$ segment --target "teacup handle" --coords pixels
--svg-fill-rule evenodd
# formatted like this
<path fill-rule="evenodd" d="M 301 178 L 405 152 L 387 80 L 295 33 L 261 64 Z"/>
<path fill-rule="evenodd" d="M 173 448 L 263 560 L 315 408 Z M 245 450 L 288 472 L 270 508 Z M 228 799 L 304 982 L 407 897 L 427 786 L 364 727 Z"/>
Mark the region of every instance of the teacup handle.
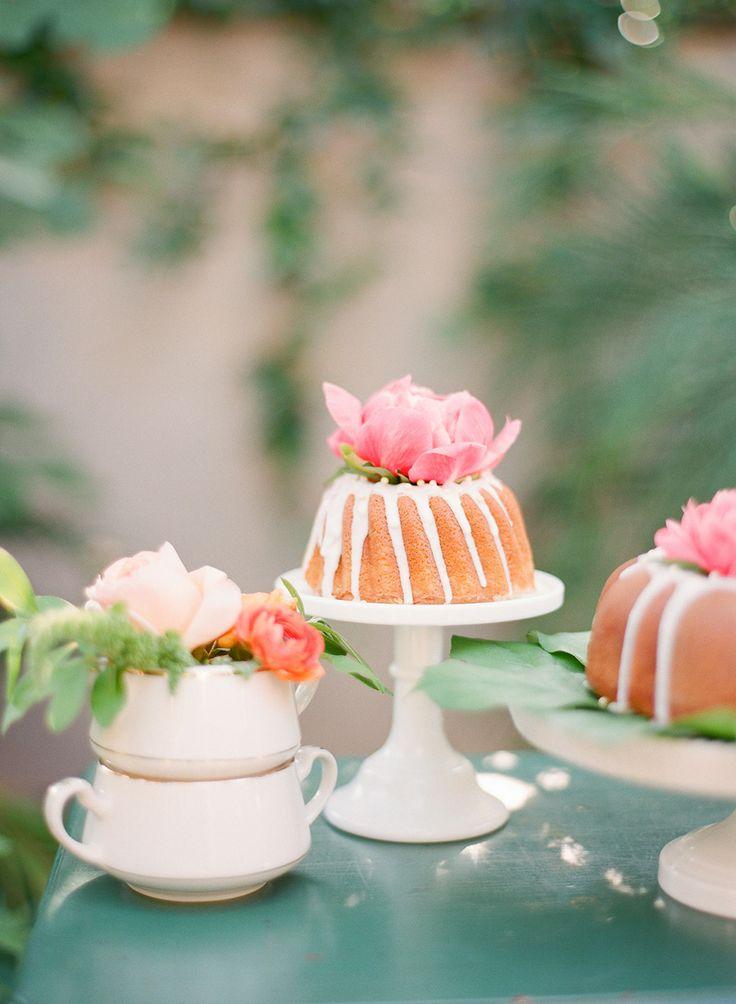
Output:
<path fill-rule="evenodd" d="M 295 757 L 295 764 L 298 777 L 301 783 L 308 777 L 315 762 L 320 760 L 322 771 L 320 785 L 314 796 L 306 803 L 307 821 L 311 825 L 322 811 L 327 800 L 334 790 L 337 780 L 338 768 L 334 756 L 328 751 L 322 748 L 307 746 L 300 748 Z"/>
<path fill-rule="evenodd" d="M 63 815 L 68 802 L 76 797 L 84 808 L 100 817 L 104 815 L 108 807 L 107 800 L 96 792 L 92 785 L 84 778 L 70 777 L 49 786 L 44 803 L 44 813 L 47 824 L 52 834 L 62 846 L 83 861 L 97 867 L 104 867 L 101 849 L 92 844 L 86 844 L 70 836 L 64 824 Z"/>
<path fill-rule="evenodd" d="M 311 680 L 297 685 L 294 692 L 297 714 L 300 715 L 304 712 L 311 702 L 317 691 L 319 680 Z"/>

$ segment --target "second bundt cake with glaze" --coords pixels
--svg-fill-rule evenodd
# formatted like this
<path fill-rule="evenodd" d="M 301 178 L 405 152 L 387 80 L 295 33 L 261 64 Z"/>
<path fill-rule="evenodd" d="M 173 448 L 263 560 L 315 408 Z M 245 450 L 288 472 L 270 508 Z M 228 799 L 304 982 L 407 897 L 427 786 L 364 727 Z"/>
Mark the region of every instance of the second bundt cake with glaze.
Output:
<path fill-rule="evenodd" d="M 671 520 L 655 537 L 656 549 L 617 568 L 606 582 L 596 608 L 588 652 L 587 679 L 595 693 L 614 702 L 615 710 L 632 710 L 666 723 L 681 717 L 719 708 L 736 709 L 736 489 L 719 492 L 709 504 L 688 503 L 681 522 Z"/>

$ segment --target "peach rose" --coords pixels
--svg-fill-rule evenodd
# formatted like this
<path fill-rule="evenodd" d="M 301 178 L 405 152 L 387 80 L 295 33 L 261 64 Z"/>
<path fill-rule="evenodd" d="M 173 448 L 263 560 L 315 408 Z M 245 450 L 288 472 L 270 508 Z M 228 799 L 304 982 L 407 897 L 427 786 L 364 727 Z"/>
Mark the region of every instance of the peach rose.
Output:
<path fill-rule="evenodd" d="M 130 557 L 120 559 L 109 566 L 85 592 L 88 599 L 87 609 L 105 610 L 118 602 L 124 604 L 131 620 L 140 627 L 155 634 L 162 634 L 169 629 L 181 634 L 184 645 L 191 650 L 210 642 L 234 624 L 242 605 L 240 588 L 221 571 L 210 566 L 204 566 L 194 571 L 188 572 L 173 546 L 167 542 L 156 551 L 142 551 Z"/>
<path fill-rule="evenodd" d="M 288 681 L 299 682 L 318 678 L 325 673 L 319 661 L 324 651 L 324 641 L 320 632 L 306 621 L 278 592 L 266 596 L 265 601 L 257 599 L 258 594 L 244 597 L 243 607 L 234 630 L 239 642 L 248 648 L 263 668 Z"/>
<path fill-rule="evenodd" d="M 241 600 L 241 611 L 253 606 L 285 607 L 296 609 L 296 599 L 292 597 L 286 597 L 280 589 L 276 589 L 269 593 L 261 592 L 243 594 Z M 237 632 L 234 624 L 228 631 L 217 639 L 217 644 L 219 648 L 229 649 L 242 642 Z"/>

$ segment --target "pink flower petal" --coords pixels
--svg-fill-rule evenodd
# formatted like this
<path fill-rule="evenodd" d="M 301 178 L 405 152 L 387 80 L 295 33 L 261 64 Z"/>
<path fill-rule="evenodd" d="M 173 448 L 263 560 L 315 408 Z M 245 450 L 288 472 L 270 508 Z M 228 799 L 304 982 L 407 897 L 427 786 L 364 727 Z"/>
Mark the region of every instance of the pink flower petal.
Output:
<path fill-rule="evenodd" d="M 486 447 L 480 443 L 461 443 L 429 450 L 420 455 L 409 471 L 409 476 L 412 481 L 435 481 L 439 484 L 449 483 L 478 472 L 486 454 Z"/>
<path fill-rule="evenodd" d="M 520 420 L 511 420 L 507 418 L 504 427 L 499 434 L 491 443 L 487 452 L 484 464 L 484 469 L 489 469 L 498 465 L 518 437 L 522 424 Z"/>
<path fill-rule="evenodd" d="M 326 440 L 328 446 L 335 456 L 342 460 L 343 456 L 341 450 L 341 445 L 346 444 L 353 445 L 355 438 L 348 437 L 342 429 L 336 429 Z"/>
<path fill-rule="evenodd" d="M 492 443 L 494 431 L 494 424 L 488 409 L 476 398 L 464 391 L 449 396 L 445 402 L 446 419 L 449 431 L 453 442 L 478 442 L 490 447 Z"/>
<path fill-rule="evenodd" d="M 212 641 L 233 627 L 239 615 L 242 604 L 242 595 L 239 587 L 221 570 L 208 566 L 204 566 L 188 574 L 189 581 L 197 588 L 199 595 L 199 602 L 189 622 L 183 629 L 183 643 L 191 650 Z"/>
<path fill-rule="evenodd" d="M 363 459 L 376 466 L 381 466 L 393 472 L 406 473 L 419 455 L 432 446 L 432 427 L 428 419 L 419 413 L 401 408 L 388 406 L 379 410 L 363 425 L 355 445 L 356 451 Z"/>
<path fill-rule="evenodd" d="M 325 382 L 322 386 L 327 409 L 339 428 L 343 430 L 348 437 L 354 439 L 361 424 L 361 403 L 355 396 L 336 385 Z"/>
<path fill-rule="evenodd" d="M 736 489 L 720 490 L 709 503 L 698 504 L 691 499 L 684 508 L 681 521 L 668 519 L 665 526 L 655 533 L 655 543 L 670 560 L 693 563 L 707 572 L 728 576 L 736 576 Z"/>

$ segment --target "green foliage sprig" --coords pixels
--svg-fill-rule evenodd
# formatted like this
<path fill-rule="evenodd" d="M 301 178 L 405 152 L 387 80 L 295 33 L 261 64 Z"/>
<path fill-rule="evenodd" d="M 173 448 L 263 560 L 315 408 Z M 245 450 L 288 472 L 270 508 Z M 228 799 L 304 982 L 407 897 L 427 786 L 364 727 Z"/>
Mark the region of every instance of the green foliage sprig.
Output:
<path fill-rule="evenodd" d="M 327 662 L 337 671 L 348 675 L 372 689 L 384 694 L 391 694 L 390 690 L 385 686 L 372 668 L 346 638 L 331 625 L 321 618 L 307 615 L 300 595 L 292 583 L 282 576 L 281 582 L 288 593 L 295 599 L 298 611 L 323 637 L 325 648 L 322 660 Z"/>
<path fill-rule="evenodd" d="M 531 631 L 524 642 L 501 642 L 456 636 L 452 638 L 450 658 L 425 671 L 419 686 L 442 707 L 467 711 L 477 711 L 503 706 L 558 718 L 571 730 L 600 741 L 622 741 L 648 735 L 705 738 L 736 742 L 736 708 L 717 708 L 678 718 L 665 726 L 635 712 L 618 712 L 611 707 L 611 702 L 598 698 L 589 687 L 584 674 L 590 632 L 564 632 L 553 634 Z"/>
<path fill-rule="evenodd" d="M 125 701 L 124 674 L 132 668 L 145 672 L 155 671 L 167 673 L 172 693 L 184 669 L 192 664 L 192 657 L 175 632 L 169 631 L 160 636 L 139 630 L 131 623 L 123 605 L 118 605 L 104 611 L 80 610 L 74 608 L 55 610 L 36 615 L 30 622 L 25 657 L 25 668 L 9 695 L 3 724 L 5 728 L 23 714 L 34 704 L 49 698 L 46 710 L 46 723 L 53 732 L 63 730 L 73 721 L 85 703 L 90 682 L 92 682 L 90 700 L 92 713 L 101 726 L 110 725 Z"/>
<path fill-rule="evenodd" d="M 390 484 L 411 483 L 409 478 L 399 472 L 395 472 L 382 467 L 373 465 L 363 459 L 356 454 L 352 446 L 344 443 L 341 447 L 341 452 L 345 462 L 345 467 L 337 471 L 335 476 L 345 473 L 355 473 L 373 482 L 377 482 L 385 478 Z"/>
<path fill-rule="evenodd" d="M 8 552 L 0 549 L 0 603 L 11 616 L 0 623 L 0 652 L 5 658 L 5 705 L 3 731 L 36 704 L 47 700 L 46 723 L 53 732 L 65 729 L 83 708 L 91 684 L 91 712 L 101 725 L 109 725 L 125 701 L 124 674 L 129 668 L 167 673 L 173 691 L 182 672 L 193 660 L 174 631 L 160 636 L 137 630 L 131 623 L 123 607 L 118 605 L 106 611 L 80 610 L 60 598 L 37 596 L 22 568 Z"/>

